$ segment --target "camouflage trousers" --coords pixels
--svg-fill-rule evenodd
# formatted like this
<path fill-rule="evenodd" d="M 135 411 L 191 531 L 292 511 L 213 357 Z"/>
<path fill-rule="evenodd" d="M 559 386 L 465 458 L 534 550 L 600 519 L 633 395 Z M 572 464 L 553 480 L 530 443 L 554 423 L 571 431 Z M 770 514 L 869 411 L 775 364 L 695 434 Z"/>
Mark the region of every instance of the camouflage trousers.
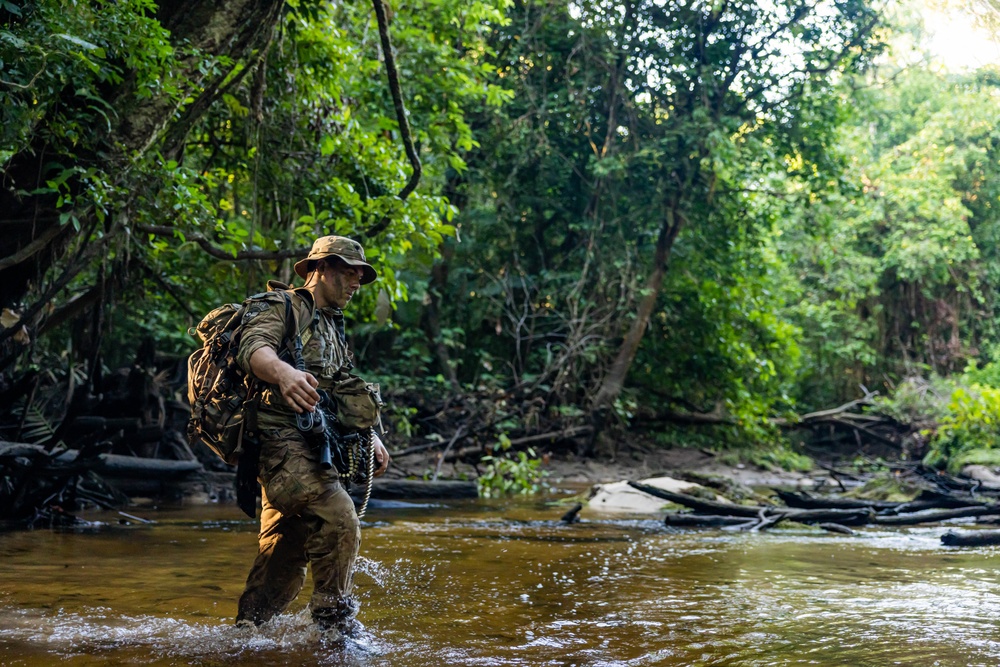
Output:
<path fill-rule="evenodd" d="M 356 606 L 350 596 L 353 586 L 353 571 L 360 544 L 360 526 L 352 499 L 340 483 L 335 471 L 324 471 L 319 464 L 319 455 L 295 428 L 262 430 L 260 473 L 263 500 L 258 554 L 247 579 L 245 589 L 240 599 L 237 621 L 247 620 L 260 624 L 285 610 L 300 592 L 305 582 L 307 565 L 311 565 L 314 588 L 309 606 L 315 618 L 339 620 L 353 616 Z"/>

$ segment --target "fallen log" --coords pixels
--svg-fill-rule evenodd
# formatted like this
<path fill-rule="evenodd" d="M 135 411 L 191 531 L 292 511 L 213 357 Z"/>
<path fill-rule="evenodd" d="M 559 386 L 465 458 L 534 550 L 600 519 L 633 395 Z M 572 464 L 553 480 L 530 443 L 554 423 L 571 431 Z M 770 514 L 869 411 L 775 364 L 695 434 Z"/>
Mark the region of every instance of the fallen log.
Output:
<path fill-rule="evenodd" d="M 989 531 L 981 531 L 958 533 L 953 531 L 949 531 L 941 536 L 941 541 L 944 546 L 987 546 L 1000 544 L 1000 531 L 996 530 Z"/>
<path fill-rule="evenodd" d="M 688 507 L 702 513 L 709 514 L 758 518 L 762 508 L 758 506 L 745 506 L 704 500 L 685 494 L 668 491 L 637 482 L 629 481 L 630 486 L 645 493 L 665 500 Z"/>
<path fill-rule="evenodd" d="M 970 500 L 962 500 L 951 498 L 942 497 L 938 499 L 918 499 L 900 504 L 898 507 L 880 511 L 879 515 L 900 515 L 933 509 L 956 508 L 970 506 Z"/>
<path fill-rule="evenodd" d="M 792 521 L 800 523 L 820 526 L 827 530 L 835 530 L 829 526 L 837 526 L 838 532 L 851 531 L 843 524 L 864 525 L 870 520 L 871 514 L 868 510 L 815 510 L 785 511 L 779 510 L 763 510 L 756 520 L 749 520 L 739 517 L 728 517 L 729 521 L 716 523 L 725 530 L 758 531 L 764 530 L 785 521 Z M 831 518 L 837 519 L 837 523 L 828 520 Z M 696 514 L 692 516 L 703 516 Z"/>
<path fill-rule="evenodd" d="M 120 476 L 154 477 L 160 479 L 171 479 L 184 476 L 204 469 L 200 462 L 187 460 L 183 461 L 108 454 L 101 454 L 95 458 L 89 459 L 80 458 L 78 450 L 68 450 L 55 457 L 53 461 L 58 464 L 78 464 L 83 467 L 93 469 L 100 474 L 111 477 Z"/>
<path fill-rule="evenodd" d="M 782 520 L 786 520 L 809 524 L 834 523 L 845 525 L 862 526 L 872 521 L 875 515 L 870 509 L 861 508 L 851 509 L 786 510 L 778 508 L 768 512 L 769 515 L 780 516 Z"/>
<path fill-rule="evenodd" d="M 386 480 L 377 479 L 373 482 L 371 497 L 375 499 L 451 499 L 474 498 L 478 497 L 478 487 L 474 481 L 442 481 L 428 482 L 417 480 L 396 479 Z"/>
<path fill-rule="evenodd" d="M 843 498 L 815 497 L 803 492 L 796 492 L 777 489 L 772 489 L 788 507 L 808 509 L 861 509 L 866 508 L 876 510 L 894 510 L 905 503 L 897 502 Z"/>
<path fill-rule="evenodd" d="M 870 405 L 873 403 L 872 399 L 878 395 L 878 391 L 869 393 L 867 391 L 865 396 L 859 399 L 853 400 L 840 406 L 834 408 L 808 413 L 799 417 L 798 422 L 804 424 L 833 417 L 847 412 L 853 408 L 862 405 Z"/>
<path fill-rule="evenodd" d="M 847 509 L 818 509 L 812 510 L 759 506 L 746 506 L 703 500 L 686 494 L 668 491 L 637 482 L 628 481 L 629 485 L 643 492 L 690 508 L 704 514 L 757 519 L 771 523 L 784 520 L 789 520 L 803 523 L 836 522 L 853 525 L 862 525 L 868 522 L 872 512 L 867 508 Z"/>
<path fill-rule="evenodd" d="M 976 517 L 997 513 L 997 508 L 993 506 L 984 506 L 980 505 L 962 508 L 945 510 L 929 510 L 892 516 L 883 516 L 877 515 L 873 518 L 875 523 L 881 525 L 914 525 L 922 523 L 933 523 L 956 518 Z"/>
<path fill-rule="evenodd" d="M 819 527 L 830 532 L 834 532 L 840 534 L 850 535 L 852 536 L 857 533 L 849 527 L 840 524 L 827 522 L 818 524 Z"/>
<path fill-rule="evenodd" d="M 672 512 L 667 514 L 664 519 L 664 523 L 668 526 L 675 527 L 714 527 L 743 525 L 748 523 L 747 518 L 730 516 L 710 515 L 691 513 Z"/>
<path fill-rule="evenodd" d="M 1000 513 L 1000 506 L 994 503 L 967 504 L 961 507 L 941 508 L 955 503 L 956 497 L 952 494 L 925 494 L 919 499 L 905 503 L 848 499 L 818 499 L 807 494 L 775 490 L 779 497 L 790 505 L 804 505 L 808 507 L 747 506 L 701 499 L 687 494 L 665 490 L 629 480 L 628 485 L 642 492 L 693 509 L 694 513 L 669 513 L 663 521 L 669 526 L 718 527 L 741 530 L 761 530 L 786 520 L 818 525 L 827 530 L 849 534 L 853 532 L 846 526 L 860 526 L 873 523 L 877 525 L 900 526 L 939 522 L 957 518 L 986 517 L 992 519 Z M 924 510 L 903 512 L 920 507 Z"/>
<path fill-rule="evenodd" d="M 835 508 L 839 509 L 870 508 L 877 511 L 879 516 L 907 515 L 926 510 L 947 508 L 953 509 L 984 505 L 971 498 L 960 498 L 953 494 L 925 491 L 917 498 L 911 501 L 899 502 L 844 498 L 816 497 L 803 492 L 796 492 L 779 489 L 772 489 L 788 507 L 809 508 Z"/>
<path fill-rule="evenodd" d="M 510 440 L 510 447 L 517 448 L 526 445 L 532 445 L 541 442 L 552 444 L 558 441 L 571 439 L 585 435 L 590 435 L 593 431 L 593 426 L 575 426 L 555 431 Z"/>

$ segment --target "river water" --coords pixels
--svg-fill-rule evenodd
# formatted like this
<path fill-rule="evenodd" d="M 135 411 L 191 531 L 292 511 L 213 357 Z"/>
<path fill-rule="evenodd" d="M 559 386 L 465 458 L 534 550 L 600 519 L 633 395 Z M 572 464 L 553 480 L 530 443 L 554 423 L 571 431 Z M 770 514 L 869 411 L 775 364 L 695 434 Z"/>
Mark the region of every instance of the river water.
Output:
<path fill-rule="evenodd" d="M 233 627 L 235 604 L 256 549 L 256 526 L 234 507 L 218 506 L 132 511 L 157 523 L 120 522 L 118 514 L 88 515 L 103 524 L 83 530 L 0 533 L 0 665 L 344 665 L 413 667 L 453 665 L 643 666 L 648 665 L 1000 665 L 1000 549 L 956 549 L 939 546 L 943 527 L 862 530 L 857 536 L 827 534 L 804 529 L 778 529 L 760 533 L 667 529 L 655 520 L 587 518 L 570 526 L 558 521 L 564 509 L 538 498 L 502 501 L 451 501 L 437 504 L 370 508 L 363 524 L 362 558 L 356 581 L 367 638 L 339 646 L 317 635 L 309 622 L 305 592 L 289 612 L 257 631 Z"/>

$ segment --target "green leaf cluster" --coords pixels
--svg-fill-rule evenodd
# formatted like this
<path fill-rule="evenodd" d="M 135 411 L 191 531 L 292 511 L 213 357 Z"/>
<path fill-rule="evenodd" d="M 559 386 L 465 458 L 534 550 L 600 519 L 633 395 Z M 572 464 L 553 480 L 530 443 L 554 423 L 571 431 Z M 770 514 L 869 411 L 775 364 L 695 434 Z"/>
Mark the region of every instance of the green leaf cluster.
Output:
<path fill-rule="evenodd" d="M 481 497 L 492 498 L 514 495 L 531 495 L 537 493 L 548 487 L 544 479 L 549 473 L 542 468 L 542 461 L 533 449 L 514 452 L 510 451 L 511 441 L 505 434 L 501 434 L 497 447 L 502 453 L 483 457 L 481 461 L 486 467 L 484 471 L 477 479 L 477 488 Z"/>

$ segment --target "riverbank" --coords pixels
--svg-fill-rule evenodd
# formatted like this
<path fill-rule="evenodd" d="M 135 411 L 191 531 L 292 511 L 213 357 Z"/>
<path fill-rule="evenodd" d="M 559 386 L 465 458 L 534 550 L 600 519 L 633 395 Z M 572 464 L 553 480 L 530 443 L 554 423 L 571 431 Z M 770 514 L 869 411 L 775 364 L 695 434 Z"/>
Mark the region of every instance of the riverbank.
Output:
<path fill-rule="evenodd" d="M 688 475 L 719 477 L 750 487 L 771 486 L 807 488 L 830 480 L 829 474 L 819 468 L 807 473 L 767 469 L 748 463 L 732 463 L 729 458 L 702 449 L 678 447 L 664 448 L 635 443 L 621 449 L 613 455 L 604 454 L 593 457 L 584 457 L 566 453 L 543 455 L 542 469 L 546 474 L 546 482 L 557 489 L 563 486 L 575 488 L 590 484 L 600 484 L 626 480 L 637 480 L 659 476 L 684 477 Z M 484 467 L 458 462 L 449 462 L 439 465 L 437 452 L 397 456 L 386 475 L 387 479 L 401 478 L 476 479 Z"/>

